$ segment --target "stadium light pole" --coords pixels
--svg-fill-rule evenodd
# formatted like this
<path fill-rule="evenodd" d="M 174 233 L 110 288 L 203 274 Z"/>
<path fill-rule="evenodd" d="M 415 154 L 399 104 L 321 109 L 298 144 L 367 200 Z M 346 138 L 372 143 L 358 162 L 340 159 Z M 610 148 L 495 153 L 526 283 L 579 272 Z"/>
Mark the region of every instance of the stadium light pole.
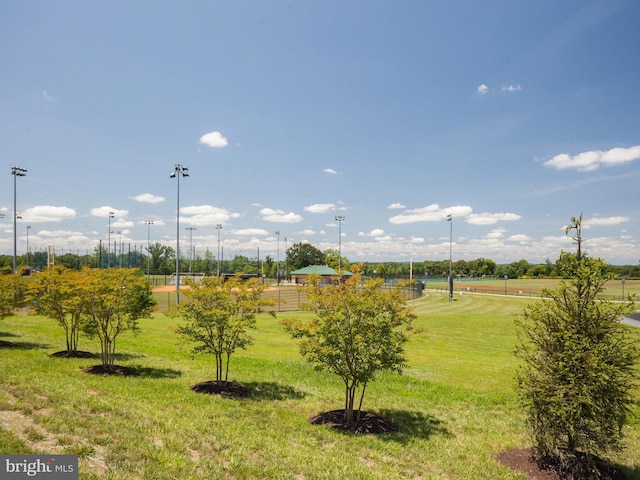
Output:
<path fill-rule="evenodd" d="M 453 292 L 452 265 L 452 233 L 453 219 L 452 214 L 447 214 L 447 221 L 450 222 L 450 247 L 449 270 L 449 302 L 453 301 L 452 300 Z"/>
<path fill-rule="evenodd" d="M 17 196 L 16 192 L 17 188 L 17 184 L 16 180 L 19 175 L 21 177 L 26 175 L 27 170 L 24 168 L 16 166 L 11 166 L 11 173 L 14 178 L 14 206 L 13 219 L 14 227 L 13 225 L 14 241 L 13 270 L 13 274 L 17 274 L 17 217 L 18 219 L 17 210 Z"/>
<path fill-rule="evenodd" d="M 26 268 L 29 269 L 29 234 L 31 227 L 30 225 L 27 225 L 26 230 Z"/>
<path fill-rule="evenodd" d="M 192 227 L 186 227 L 185 230 L 189 231 L 190 247 L 190 252 L 189 257 L 190 261 L 189 266 L 189 273 L 193 273 L 192 272 L 193 252 L 192 239 L 192 232 L 198 228 Z"/>
<path fill-rule="evenodd" d="M 176 304 L 179 304 L 180 269 L 180 259 L 179 238 L 180 234 L 179 221 L 180 199 L 180 177 L 189 177 L 188 170 L 186 166 L 179 164 L 175 164 L 174 172 L 170 174 L 170 178 L 177 178 L 177 195 L 176 232 Z"/>
<path fill-rule="evenodd" d="M 110 253 L 111 245 L 110 241 L 111 231 L 111 219 L 114 218 L 114 212 L 109 211 L 108 214 L 108 229 L 107 260 L 107 267 L 109 270 L 110 266 Z"/>
<path fill-rule="evenodd" d="M 216 225 L 217 235 L 217 256 L 216 260 L 217 268 L 217 275 L 219 278 L 220 274 L 220 235 L 222 227 L 222 224 L 218 224 Z"/>
<path fill-rule="evenodd" d="M 347 218 L 345 216 L 337 215 L 339 216 L 335 216 L 335 220 L 338 222 L 339 226 L 339 250 L 338 267 L 339 272 L 341 269 L 341 226 L 342 222 Z"/>
<path fill-rule="evenodd" d="M 276 231 L 275 233 L 277 236 L 277 254 L 276 269 L 276 273 L 277 285 L 281 284 L 280 283 L 279 261 L 279 251 L 280 235 L 280 231 Z"/>
<path fill-rule="evenodd" d="M 148 250 L 147 257 L 147 280 L 149 283 L 150 279 L 150 226 L 155 223 L 153 222 L 155 221 L 149 219 L 144 221 L 148 228 L 148 239 L 147 252 Z"/>

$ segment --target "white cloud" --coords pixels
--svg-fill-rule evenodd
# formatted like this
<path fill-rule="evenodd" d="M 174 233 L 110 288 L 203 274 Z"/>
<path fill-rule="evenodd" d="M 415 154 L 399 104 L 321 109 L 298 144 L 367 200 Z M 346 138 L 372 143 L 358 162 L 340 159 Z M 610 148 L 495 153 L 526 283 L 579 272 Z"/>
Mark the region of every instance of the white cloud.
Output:
<path fill-rule="evenodd" d="M 157 203 L 161 203 L 165 201 L 165 198 L 161 196 L 157 196 L 149 193 L 144 193 L 133 197 L 129 197 L 139 202 L 146 203 L 156 204 Z"/>
<path fill-rule="evenodd" d="M 90 210 L 91 215 L 98 217 L 102 217 L 107 218 L 109 217 L 110 213 L 115 217 L 123 217 L 129 214 L 128 210 L 115 209 L 109 206 L 102 206 L 100 207 L 94 208 Z"/>
<path fill-rule="evenodd" d="M 259 235 L 262 236 L 268 235 L 268 232 L 266 230 L 258 228 L 247 228 L 245 229 L 241 229 L 231 230 L 231 233 L 236 235 L 245 236 L 255 236 Z"/>
<path fill-rule="evenodd" d="M 46 101 L 55 102 L 57 99 L 49 94 L 47 90 L 44 90 L 40 93 L 42 93 L 42 96 Z"/>
<path fill-rule="evenodd" d="M 506 232 L 506 229 L 505 229 L 501 227 L 493 230 L 488 234 L 487 233 L 486 238 L 494 239 L 498 238 L 502 238 Z"/>
<path fill-rule="evenodd" d="M 481 95 L 485 95 L 489 91 L 489 87 L 485 84 L 481 84 L 477 89 L 477 93 Z"/>
<path fill-rule="evenodd" d="M 586 220 L 583 221 L 582 226 L 585 228 L 590 228 L 596 226 L 612 226 L 617 225 L 628 222 L 630 220 L 629 217 L 617 216 L 611 217 L 598 217 Z"/>
<path fill-rule="evenodd" d="M 522 90 L 522 89 L 521 85 L 510 85 L 506 86 L 502 86 L 501 89 L 502 92 L 517 92 Z"/>
<path fill-rule="evenodd" d="M 190 224 L 198 226 L 211 226 L 220 223 L 226 223 L 232 218 L 238 218 L 240 214 L 231 212 L 227 209 L 216 207 L 209 205 L 202 205 L 198 206 L 191 206 L 180 208 L 180 214 L 185 216 L 180 218 Z"/>
<path fill-rule="evenodd" d="M 518 242 L 522 244 L 530 242 L 533 239 L 527 235 L 523 234 L 516 234 L 508 237 L 507 240 L 510 241 L 514 242 Z"/>
<path fill-rule="evenodd" d="M 333 175 L 338 175 L 338 172 L 335 170 L 331 168 L 326 168 L 322 170 L 324 171 L 322 172 Z"/>
<path fill-rule="evenodd" d="M 561 170 L 574 168 L 580 171 L 591 171 L 596 170 L 601 166 L 611 166 L 625 163 L 640 159 L 640 145 L 627 148 L 614 148 L 607 151 L 594 150 L 580 153 L 574 156 L 567 154 L 560 154 L 553 157 L 544 163 L 545 166 L 552 167 Z"/>
<path fill-rule="evenodd" d="M 292 212 L 286 213 L 281 210 L 276 210 L 269 208 L 264 208 L 260 210 L 260 214 L 263 215 L 263 220 L 270 222 L 293 223 L 297 223 L 303 220 L 303 217 L 300 215 Z"/>
<path fill-rule="evenodd" d="M 41 222 L 56 222 L 69 219 L 72 219 L 76 217 L 76 210 L 66 207 L 46 206 L 36 206 L 28 208 L 18 213 L 24 222 L 38 223 Z"/>
<path fill-rule="evenodd" d="M 303 230 L 295 233 L 298 235 L 314 235 L 317 233 L 312 229 L 305 229 Z"/>
<path fill-rule="evenodd" d="M 392 203 L 386 208 L 391 209 L 403 209 L 407 207 L 401 203 Z"/>
<path fill-rule="evenodd" d="M 438 204 L 432 204 L 427 206 L 415 209 L 408 210 L 401 214 L 394 216 L 389 219 L 389 222 L 393 224 L 401 224 L 431 221 L 440 221 L 446 219 L 449 214 L 453 215 L 454 219 L 460 217 L 465 217 L 471 214 L 472 208 L 468 206 L 454 206 L 445 208 L 441 208 Z"/>
<path fill-rule="evenodd" d="M 218 131 L 214 131 L 205 134 L 200 137 L 199 143 L 206 145 L 212 148 L 220 148 L 228 146 L 228 140 Z"/>
<path fill-rule="evenodd" d="M 522 216 L 512 213 L 491 213 L 485 212 L 483 213 L 471 214 L 466 217 L 466 222 L 470 224 L 477 225 L 492 225 L 500 221 L 514 221 L 519 220 Z"/>
<path fill-rule="evenodd" d="M 323 204 L 314 204 L 309 206 L 305 206 L 303 209 L 312 213 L 326 213 L 335 209 L 335 204 L 327 203 Z"/>

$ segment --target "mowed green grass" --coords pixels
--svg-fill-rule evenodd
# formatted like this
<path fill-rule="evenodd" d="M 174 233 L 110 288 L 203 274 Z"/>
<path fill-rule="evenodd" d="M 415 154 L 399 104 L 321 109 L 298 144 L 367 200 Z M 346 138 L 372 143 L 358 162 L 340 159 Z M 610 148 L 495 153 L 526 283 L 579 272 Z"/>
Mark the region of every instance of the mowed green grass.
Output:
<path fill-rule="evenodd" d="M 233 356 L 230 377 L 250 388 L 252 397 L 241 400 L 192 393 L 190 385 L 213 378 L 213 358 L 192 355 L 169 328 L 180 320 L 160 315 L 141 321 L 141 332 L 136 336 L 127 334 L 119 341 L 117 363 L 139 369 L 141 377 L 98 377 L 80 371 L 99 360 L 49 358 L 64 346 L 63 332 L 53 321 L 35 316 L 11 316 L 0 321 L 0 339 L 16 343 L 16 348 L 0 349 L 0 453 L 77 453 L 80 458 L 80 478 L 119 479 L 404 479 L 525 479 L 500 464 L 495 457 L 502 451 L 530 446 L 513 389 L 513 375 L 517 365 L 512 353 L 516 339 L 514 322 L 530 299 L 458 294 L 451 303 L 445 294 L 430 292 L 424 298 L 411 302 L 418 317 L 415 326 L 420 327 L 406 346 L 408 365 L 403 375 L 385 373 L 369 386 L 363 408 L 385 416 L 401 426 L 399 433 L 372 436 L 341 433 L 307 423 L 310 415 L 342 407 L 343 389 L 340 380 L 327 373 L 316 371 L 300 359 L 295 341 L 286 335 L 277 321 L 281 318 L 309 315 L 299 312 L 259 317 L 254 346 Z M 640 409 L 626 429 L 628 448 L 613 459 L 633 478 L 640 479 Z M 98 352 L 98 344 L 82 338 L 80 349 Z M 629 330 L 640 340 L 639 331 Z"/>

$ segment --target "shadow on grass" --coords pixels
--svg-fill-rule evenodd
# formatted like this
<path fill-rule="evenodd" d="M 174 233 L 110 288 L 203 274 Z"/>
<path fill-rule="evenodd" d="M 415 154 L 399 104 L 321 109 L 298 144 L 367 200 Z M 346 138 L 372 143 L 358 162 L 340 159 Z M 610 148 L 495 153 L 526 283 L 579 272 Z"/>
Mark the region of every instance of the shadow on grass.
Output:
<path fill-rule="evenodd" d="M 158 379 L 165 378 L 180 378 L 183 372 L 176 370 L 169 368 L 162 368 L 146 367 L 138 365 L 131 365 L 130 368 L 138 372 L 139 376 Z"/>
<path fill-rule="evenodd" d="M 12 333 L 6 332 L 4 332 L 0 331 L 0 337 L 18 337 L 18 335 Z"/>
<path fill-rule="evenodd" d="M 242 384 L 250 391 L 250 398 L 257 400 L 275 400 L 302 399 L 307 395 L 303 392 L 299 391 L 292 387 L 287 385 L 283 385 L 273 382 L 250 382 Z"/>
<path fill-rule="evenodd" d="M 51 345 L 28 342 L 18 342 L 0 341 L 0 348 L 14 349 L 23 350 L 50 349 Z"/>
<path fill-rule="evenodd" d="M 640 479 L 640 467 L 629 467 L 618 463 L 614 463 L 614 466 L 620 470 L 626 475 L 628 479 Z"/>
<path fill-rule="evenodd" d="M 440 435 L 450 439 L 454 435 L 448 430 L 442 421 L 430 415 L 426 415 L 422 412 L 417 411 L 397 410 L 383 409 L 378 414 L 391 421 L 398 427 L 399 431 L 393 433 L 385 434 L 386 438 L 396 441 L 402 444 L 410 442 L 413 438 L 428 439 L 434 435 Z"/>

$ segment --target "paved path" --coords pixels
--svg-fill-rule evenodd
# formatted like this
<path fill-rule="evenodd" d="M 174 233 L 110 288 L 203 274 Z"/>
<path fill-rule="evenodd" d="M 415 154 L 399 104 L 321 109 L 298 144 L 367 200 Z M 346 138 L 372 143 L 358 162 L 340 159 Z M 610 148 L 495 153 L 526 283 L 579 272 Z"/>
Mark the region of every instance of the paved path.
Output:
<path fill-rule="evenodd" d="M 627 316 L 623 316 L 622 322 L 628 325 L 629 325 L 640 328 L 640 312 L 636 312 L 628 317 Z"/>

